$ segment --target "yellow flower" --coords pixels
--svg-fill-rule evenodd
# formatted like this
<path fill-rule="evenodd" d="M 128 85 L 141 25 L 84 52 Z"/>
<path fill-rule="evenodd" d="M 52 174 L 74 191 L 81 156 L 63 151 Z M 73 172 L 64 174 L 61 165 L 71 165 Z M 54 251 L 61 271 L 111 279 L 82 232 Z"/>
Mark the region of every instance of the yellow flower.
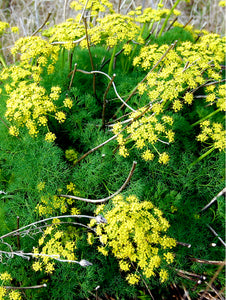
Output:
<path fill-rule="evenodd" d="M 129 263 L 126 262 L 122 260 L 120 260 L 119 263 L 120 269 L 123 271 L 129 271 L 130 267 Z"/>
<path fill-rule="evenodd" d="M 167 270 L 164 270 L 162 269 L 159 274 L 161 283 L 165 282 L 168 278 L 168 274 Z"/>
<path fill-rule="evenodd" d="M 5 298 L 2 298 L 6 295 L 7 291 L 6 289 L 0 286 L 0 299 L 2 300 Z"/>
<path fill-rule="evenodd" d="M 10 126 L 9 130 L 9 134 L 13 136 L 18 136 L 19 134 L 19 129 L 15 126 Z"/>
<path fill-rule="evenodd" d="M 40 182 L 37 186 L 38 191 L 42 191 L 45 187 L 45 182 Z"/>
<path fill-rule="evenodd" d="M 34 262 L 32 265 L 32 267 L 37 273 L 37 271 L 41 271 L 42 269 L 42 264 L 41 263 L 37 261 L 38 262 Z"/>
<path fill-rule="evenodd" d="M 142 158 L 146 161 L 155 159 L 154 158 L 154 154 L 152 153 L 151 152 L 149 149 L 145 151 L 142 155 Z"/>
<path fill-rule="evenodd" d="M 11 290 L 9 294 L 9 299 L 12 300 L 22 300 L 21 293 L 20 295 L 19 291 L 17 291 Z"/>
<path fill-rule="evenodd" d="M 71 209 L 71 214 L 74 215 L 79 215 L 80 214 L 80 210 L 74 207 Z"/>
<path fill-rule="evenodd" d="M 224 0 L 220 1 L 219 1 L 218 5 L 221 7 L 225 7 L 226 5 L 226 1 Z"/>
<path fill-rule="evenodd" d="M 88 232 L 87 240 L 90 245 L 92 245 L 94 241 L 94 235 L 92 233 Z"/>
<path fill-rule="evenodd" d="M 193 94 L 188 92 L 187 92 L 184 97 L 184 102 L 190 105 L 191 103 L 192 105 L 193 98 Z"/>
<path fill-rule="evenodd" d="M 136 274 L 129 274 L 126 278 L 126 279 L 129 283 L 129 284 L 133 285 L 138 283 L 140 279 L 140 277 Z"/>
<path fill-rule="evenodd" d="M 168 252 L 166 253 L 164 253 L 165 260 L 166 260 L 168 264 L 172 263 L 174 260 L 174 255 L 172 253 Z"/>
<path fill-rule="evenodd" d="M 173 110 L 176 112 L 182 109 L 183 106 L 180 100 L 175 100 L 173 103 Z"/>
<path fill-rule="evenodd" d="M 19 33 L 19 28 L 17 27 L 11 27 L 11 32 L 15 33 Z"/>
<path fill-rule="evenodd" d="M 69 98 L 68 97 L 64 99 L 66 100 L 63 101 L 64 106 L 70 109 L 71 109 L 73 105 L 73 101 Z"/>
<path fill-rule="evenodd" d="M 109 255 L 108 254 L 108 251 L 103 247 L 98 246 L 98 248 L 97 248 L 99 252 L 103 254 L 105 256 Z"/>
<path fill-rule="evenodd" d="M 55 114 L 55 118 L 60 122 L 58 123 L 62 123 L 66 120 L 66 116 L 64 112 L 60 111 Z"/>
<path fill-rule="evenodd" d="M 167 164 L 169 160 L 169 156 L 166 152 L 162 152 L 164 153 L 160 154 L 159 159 L 159 163 L 166 164 Z"/>
<path fill-rule="evenodd" d="M 56 139 L 56 135 L 54 133 L 50 132 L 48 132 L 45 137 L 45 140 L 48 142 L 52 142 Z"/>
<path fill-rule="evenodd" d="M 11 281 L 12 279 L 11 275 L 7 272 L 2 273 L 0 275 L 0 279 L 3 281 Z"/>
<path fill-rule="evenodd" d="M 52 274 L 54 270 L 55 270 L 54 265 L 53 263 L 48 263 L 45 268 L 46 273 L 48 274 Z"/>
<path fill-rule="evenodd" d="M 124 48 L 124 53 L 125 55 L 129 55 L 131 53 L 132 49 L 132 45 L 127 43 L 125 45 L 124 43 L 123 50 Z"/>

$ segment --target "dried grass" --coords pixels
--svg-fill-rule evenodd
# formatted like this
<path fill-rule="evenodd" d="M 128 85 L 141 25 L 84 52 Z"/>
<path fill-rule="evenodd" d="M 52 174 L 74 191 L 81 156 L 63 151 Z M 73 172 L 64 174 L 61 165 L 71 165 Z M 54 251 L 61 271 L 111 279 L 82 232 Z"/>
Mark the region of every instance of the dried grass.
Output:
<path fill-rule="evenodd" d="M 72 0 L 0 0 L 0 20 L 7 22 L 12 26 L 17 26 L 20 30 L 20 36 L 27 36 L 32 34 L 44 21 L 49 13 L 51 12 L 51 16 L 49 20 L 50 26 L 61 22 L 71 17 L 75 17 L 76 12 L 70 9 L 69 6 Z M 182 13 L 179 20 L 184 24 L 192 17 L 191 25 L 192 23 L 197 29 L 204 28 L 210 31 L 225 35 L 225 9 L 218 6 L 219 0 L 190 0 L 190 3 L 181 2 L 178 8 Z M 129 9 L 133 9 L 141 4 L 143 8 L 148 7 L 156 8 L 158 4 L 159 0 L 111 0 L 116 11 L 120 11 L 122 13 L 126 13 Z M 15 38 L 13 34 L 3 39 L 0 44 L 5 57 L 7 56 L 8 51 L 15 42 Z M 163 2 L 167 8 L 171 8 L 175 0 L 164 0 Z"/>

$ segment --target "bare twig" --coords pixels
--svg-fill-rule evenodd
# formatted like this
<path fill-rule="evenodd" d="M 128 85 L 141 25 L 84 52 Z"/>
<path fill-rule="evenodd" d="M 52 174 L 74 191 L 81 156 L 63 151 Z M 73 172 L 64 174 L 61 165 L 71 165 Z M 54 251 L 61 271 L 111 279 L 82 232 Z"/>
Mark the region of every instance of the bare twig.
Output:
<path fill-rule="evenodd" d="M 181 242 L 177 242 L 177 244 L 185 247 L 190 248 L 191 246 L 192 245 L 187 243 Z"/>
<path fill-rule="evenodd" d="M 193 17 L 191 17 L 188 21 L 183 27 L 184 29 L 193 19 Z"/>
<path fill-rule="evenodd" d="M 112 198 L 121 192 L 126 186 L 129 182 L 134 172 L 135 168 L 138 162 L 134 161 L 132 167 L 128 176 L 126 180 L 122 186 L 121 185 L 120 189 L 113 194 L 107 197 L 102 199 L 98 199 L 96 200 L 83 198 L 75 196 L 69 195 L 59 195 L 58 197 L 70 198 L 71 199 L 80 200 L 85 202 L 94 203 L 101 203 L 105 202 L 110 199 Z"/>
<path fill-rule="evenodd" d="M 80 25 L 82 19 L 83 19 L 86 8 L 89 0 L 86 0 L 86 2 L 83 8 L 79 22 Z"/>
<path fill-rule="evenodd" d="M 207 278 L 205 276 L 193 273 L 183 270 L 175 269 L 178 273 L 190 276 L 195 277 L 203 281 L 204 280 Z"/>
<path fill-rule="evenodd" d="M 86 38 L 86 35 L 84 35 L 84 36 L 76 40 L 71 42 L 69 41 L 56 41 L 51 43 L 51 45 L 63 45 L 68 43 L 77 44 L 79 43 Z"/>
<path fill-rule="evenodd" d="M 222 266 L 226 265 L 226 262 L 224 261 L 214 261 L 201 259 L 195 258 L 190 258 L 190 260 L 198 263 L 204 264 L 219 265 L 224 265 Z"/>
<path fill-rule="evenodd" d="M 223 240 L 216 232 L 210 225 L 207 225 L 207 226 L 211 231 L 219 240 L 224 246 L 225 248 L 226 246 L 226 244 Z"/>
<path fill-rule="evenodd" d="M 80 161 L 90 154 L 107 144 L 109 142 L 113 140 L 119 136 L 119 134 L 120 134 L 133 122 L 146 113 L 150 108 L 150 105 L 148 108 L 135 118 L 131 120 L 129 124 L 128 124 L 117 134 L 116 134 L 101 144 L 100 144 L 87 152 L 74 163 L 74 165 L 78 164 Z"/>
<path fill-rule="evenodd" d="M 16 234 L 14 233 L 19 233 L 20 231 L 35 225 L 52 220 L 56 219 L 67 218 L 81 218 L 96 219 L 97 222 L 101 223 L 105 223 L 107 222 L 103 217 L 99 215 L 95 217 L 94 216 L 82 215 L 61 215 L 63 216 L 59 216 L 51 217 L 41 220 L 31 223 L 25 226 L 4 235 L 0 237 L 0 239 L 2 239 L 9 236 Z"/>
<path fill-rule="evenodd" d="M 82 18 L 85 26 L 85 30 L 86 36 L 87 46 L 89 54 L 90 60 L 92 71 L 94 71 L 94 67 L 93 60 L 90 48 L 88 36 L 87 22 L 85 17 L 83 16 Z M 97 98 L 96 95 L 95 79 L 95 75 L 96 76 L 94 72 L 93 75 L 93 92 L 96 98 Z"/>
<path fill-rule="evenodd" d="M 169 52 L 170 50 L 174 48 L 177 42 L 177 40 L 171 45 L 170 46 L 162 56 L 151 69 L 146 75 L 137 85 L 132 91 L 128 97 L 125 101 L 127 103 L 132 97 L 136 92 L 139 86 L 139 84 L 143 83 L 147 78 L 152 71 L 156 68 Z M 118 111 L 122 109 L 123 108 L 125 104 L 123 103 L 116 113 L 113 117 L 115 117 Z"/>
<path fill-rule="evenodd" d="M 105 72 L 99 71 L 92 71 L 90 72 L 79 69 L 75 70 L 78 72 L 80 72 L 84 74 L 95 74 L 95 73 L 104 75 L 105 76 L 111 81 L 111 77 L 107 74 Z M 135 112 L 135 110 L 124 101 L 118 93 L 115 85 L 113 81 L 112 84 L 112 85 L 114 89 L 116 95 L 121 102 L 128 107 L 131 111 Z"/>
<path fill-rule="evenodd" d="M 184 294 L 182 299 L 186 299 L 191 300 L 189 293 L 186 289 L 184 285 L 182 283 L 183 291 L 184 289 Z"/>
<path fill-rule="evenodd" d="M 45 284 L 41 284 L 43 285 L 38 285 L 26 287 L 22 287 L 8 286 L 3 286 L 3 288 L 8 289 L 19 290 L 32 289 L 36 289 L 46 287 L 48 286 Z"/>
<path fill-rule="evenodd" d="M 201 300 L 205 297 L 205 295 L 209 288 L 209 286 L 212 287 L 212 285 L 215 280 L 216 279 L 223 268 L 225 264 L 225 262 L 224 260 L 224 264 L 221 264 L 217 271 L 216 271 L 214 275 L 211 279 L 209 283 L 209 285 L 208 283 L 205 291 L 204 291 L 200 299 Z"/>
<path fill-rule="evenodd" d="M 112 78 L 108 84 L 108 85 L 103 97 L 103 103 L 102 118 L 102 128 L 105 129 L 105 116 L 106 102 L 106 98 L 109 90 L 113 82 L 116 75 L 117 74 L 113 74 Z"/>
<path fill-rule="evenodd" d="M 73 81 L 74 77 L 77 67 L 77 63 L 75 63 L 74 68 L 72 72 L 72 75 L 71 80 L 69 85 L 69 89 L 70 91 Z"/>
<path fill-rule="evenodd" d="M 206 206 L 201 209 L 201 211 L 203 211 L 210 207 L 217 199 L 219 197 L 225 194 L 226 192 L 226 188 L 225 188 L 215 196 Z"/>
<path fill-rule="evenodd" d="M 19 251 L 20 249 L 20 235 L 18 232 L 17 237 L 17 247 Z M 17 231 L 19 228 L 19 216 L 17 216 Z"/>
<path fill-rule="evenodd" d="M 48 21 L 52 13 L 50 12 L 49 12 L 46 18 L 43 23 L 36 31 L 31 34 L 31 36 L 33 36 L 37 34 L 45 25 Z"/>

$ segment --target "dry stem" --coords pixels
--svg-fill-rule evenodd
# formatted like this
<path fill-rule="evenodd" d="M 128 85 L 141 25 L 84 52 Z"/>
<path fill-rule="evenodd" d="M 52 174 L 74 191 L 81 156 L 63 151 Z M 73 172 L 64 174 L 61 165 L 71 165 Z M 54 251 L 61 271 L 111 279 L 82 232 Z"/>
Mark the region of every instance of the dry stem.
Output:
<path fill-rule="evenodd" d="M 129 182 L 134 172 L 135 168 L 138 162 L 134 161 L 130 172 L 125 182 L 124 183 L 120 188 L 120 189 L 113 194 L 105 198 L 101 199 L 97 199 L 97 200 L 82 198 L 77 196 L 67 195 L 59 195 L 58 197 L 70 198 L 71 199 L 80 200 L 85 202 L 94 203 L 101 203 L 105 202 L 110 199 L 112 198 L 121 192 L 126 186 Z"/>

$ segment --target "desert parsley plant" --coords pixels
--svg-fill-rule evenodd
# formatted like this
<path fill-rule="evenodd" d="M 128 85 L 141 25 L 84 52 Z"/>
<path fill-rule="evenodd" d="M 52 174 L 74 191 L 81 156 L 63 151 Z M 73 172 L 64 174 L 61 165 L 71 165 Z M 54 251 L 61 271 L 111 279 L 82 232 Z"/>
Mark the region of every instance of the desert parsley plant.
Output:
<path fill-rule="evenodd" d="M 39 32 L 35 35 L 19 38 L 11 50 L 16 63 L 7 66 L 1 56 L 0 91 L 0 220 L 2 225 L 0 229 L 0 299 L 86 299 L 90 294 L 121 299 L 133 298 L 140 294 L 169 297 L 168 288 L 171 283 L 186 287 L 193 296 L 206 288 L 204 277 L 210 280 L 216 271 L 216 266 L 224 263 L 224 205 L 223 200 L 225 135 L 224 124 L 225 94 L 224 64 L 225 52 L 225 37 L 178 23 L 175 19 L 180 13 L 176 8 L 180 1 L 176 0 L 171 9 L 167 9 L 160 0 L 156 9 L 136 7 L 123 14 L 109 1 L 90 1 L 80 0 L 71 2 L 70 7 L 76 11 L 76 17 Z M 0 22 L 0 36 L 15 30 L 6 23 Z M 224 279 L 221 272 L 216 281 L 218 286 L 222 287 Z"/>

